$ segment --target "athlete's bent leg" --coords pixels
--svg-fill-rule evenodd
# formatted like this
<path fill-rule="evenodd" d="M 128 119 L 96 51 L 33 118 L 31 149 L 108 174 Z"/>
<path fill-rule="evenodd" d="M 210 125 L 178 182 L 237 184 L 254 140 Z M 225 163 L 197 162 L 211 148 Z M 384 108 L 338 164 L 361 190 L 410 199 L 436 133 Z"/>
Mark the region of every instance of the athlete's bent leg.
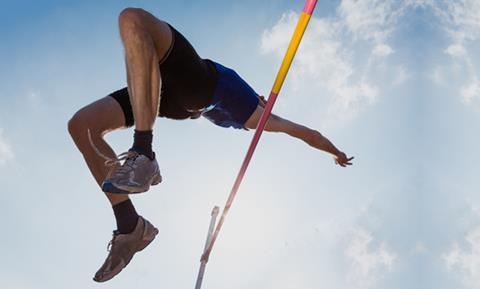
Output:
<path fill-rule="evenodd" d="M 105 165 L 105 160 L 95 152 L 93 145 L 104 155 L 112 158 L 116 158 L 115 154 L 109 145 L 104 141 L 103 137 L 106 133 L 124 126 L 125 122 L 124 115 L 120 106 L 116 100 L 111 97 L 106 97 L 83 108 L 76 113 L 68 123 L 68 129 L 75 143 L 84 157 L 90 170 L 98 184 L 101 185 L 103 181 L 108 175 L 110 168 Z M 137 214 L 132 204 L 127 195 L 117 195 L 106 193 L 107 196 L 112 205 L 115 215 L 117 223 L 117 230 L 114 231 L 113 238 L 110 242 L 111 246 L 108 256 L 103 264 L 94 276 L 94 280 L 98 282 L 104 282 L 111 279 L 121 271 L 130 261 L 133 257 L 135 253 L 142 250 L 150 244 L 158 233 L 158 229 L 145 219 Z M 88 135 L 90 133 L 92 144 Z"/>
<path fill-rule="evenodd" d="M 153 136 L 152 129 L 159 110 L 160 102 L 161 80 L 159 66 L 159 61 L 166 55 L 172 44 L 172 32 L 168 25 L 142 9 L 132 8 L 127 8 L 119 15 L 119 25 L 121 38 L 125 49 L 125 56 L 129 96 L 135 123 L 135 130 L 133 146 L 126 155 L 126 162 L 102 183 L 102 191 L 121 194 L 140 193 L 148 191 L 151 186 L 161 182 L 160 170 L 152 148 L 152 142 Z"/>
<path fill-rule="evenodd" d="M 135 128 L 140 131 L 152 130 L 154 122 L 158 114 L 160 99 L 161 78 L 159 68 L 159 60 L 163 58 L 171 46 L 172 40 L 172 34 L 171 30 L 166 23 L 156 18 L 151 14 L 144 10 L 135 8 L 128 8 L 123 10 L 119 17 L 119 25 L 121 38 L 125 49 L 125 55 L 127 74 L 128 87 L 135 121 Z"/>
<path fill-rule="evenodd" d="M 90 143 L 88 136 L 88 130 L 90 131 L 91 137 L 94 145 L 106 156 L 115 159 L 116 155 L 112 149 L 105 141 L 103 137 L 108 132 L 121 128 L 125 125 L 124 115 L 120 106 L 116 100 L 109 96 L 107 96 L 86 106 L 78 111 L 71 119 L 68 124 L 68 129 L 73 140 L 83 156 L 91 172 L 97 183 L 101 186 L 107 175 L 112 168 L 105 165 L 105 159 L 98 155 Z M 115 205 L 128 199 L 128 195 L 120 195 L 105 193 L 112 205 Z"/>
<path fill-rule="evenodd" d="M 353 157 L 349 158 L 331 142 L 318 131 L 296 123 L 286 119 L 284 119 L 272 113 L 268 118 L 265 128 L 266 131 L 273 132 L 281 132 L 302 140 L 314 148 L 327 152 L 333 155 L 337 163 L 342 166 L 351 165 L 351 161 Z M 245 124 L 245 127 L 251 129 L 255 129 L 260 118 L 263 112 L 263 109 L 262 105 L 258 105 L 254 112 L 250 117 Z"/>

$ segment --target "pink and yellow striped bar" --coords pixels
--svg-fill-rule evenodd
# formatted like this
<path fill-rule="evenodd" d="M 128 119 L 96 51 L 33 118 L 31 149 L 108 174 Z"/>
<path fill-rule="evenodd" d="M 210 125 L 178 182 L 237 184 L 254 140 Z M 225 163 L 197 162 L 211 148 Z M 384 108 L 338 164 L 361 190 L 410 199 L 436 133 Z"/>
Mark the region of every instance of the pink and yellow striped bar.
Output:
<path fill-rule="evenodd" d="M 317 1 L 318 0 L 307 0 L 307 1 L 303 10 L 303 12 L 309 15 L 313 15 L 312 14 L 315 8 Z"/>
<path fill-rule="evenodd" d="M 292 62 L 300 43 L 311 17 L 311 14 L 316 5 L 317 0 L 308 0 L 305 6 L 303 11 L 300 15 L 300 17 L 293 35 L 286 53 L 283 60 L 280 68 L 271 91 L 275 94 L 279 93 L 288 72 L 290 68 Z M 275 101 L 275 98 L 272 100 Z"/>
<path fill-rule="evenodd" d="M 233 203 L 235 197 L 242 181 L 267 122 L 287 74 L 305 31 L 317 2 L 317 0 L 307 0 L 302 13 L 301 14 L 296 28 L 289 45 L 279 70 L 263 112 L 261 116 L 246 155 L 240 169 L 224 208 L 218 223 L 212 236 L 211 241 L 202 256 L 202 262 L 208 262 L 209 257 L 227 215 Z"/>

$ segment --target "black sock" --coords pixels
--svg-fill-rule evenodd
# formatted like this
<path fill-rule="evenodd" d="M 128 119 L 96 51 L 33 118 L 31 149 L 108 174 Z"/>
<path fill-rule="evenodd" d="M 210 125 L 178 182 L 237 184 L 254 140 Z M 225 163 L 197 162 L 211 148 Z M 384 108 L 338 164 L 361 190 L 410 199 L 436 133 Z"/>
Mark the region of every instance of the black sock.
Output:
<path fill-rule="evenodd" d="M 152 150 L 152 143 L 153 135 L 152 130 L 145 131 L 141 131 L 135 130 L 134 135 L 134 141 L 133 145 L 132 150 L 144 155 L 148 157 L 153 160 L 155 156 Z"/>
<path fill-rule="evenodd" d="M 127 234 L 132 232 L 135 228 L 137 224 L 139 215 L 137 213 L 130 199 L 115 205 L 112 207 L 115 215 L 117 225 L 117 229 L 120 234 Z"/>

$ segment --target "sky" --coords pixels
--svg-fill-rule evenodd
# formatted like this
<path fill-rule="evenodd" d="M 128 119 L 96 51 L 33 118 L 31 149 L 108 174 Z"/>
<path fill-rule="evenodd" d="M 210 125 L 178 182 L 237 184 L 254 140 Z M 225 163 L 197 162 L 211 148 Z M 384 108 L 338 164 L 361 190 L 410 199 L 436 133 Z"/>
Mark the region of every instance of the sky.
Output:
<path fill-rule="evenodd" d="M 203 288 L 328 289 L 480 289 L 480 184 L 476 171 L 479 162 L 480 90 L 480 0 L 325 0 L 319 1 L 273 112 L 318 130 L 349 155 L 355 156 L 354 165 L 346 169 L 335 166 L 331 157 L 285 135 L 264 133 L 213 251 L 206 272 Z M 0 241 L 0 289 L 127 288 L 193 288 L 213 205 L 223 206 L 254 132 L 216 127 L 205 119 L 182 121 L 157 119 L 154 134 L 154 146 L 164 181 L 149 192 L 132 198 L 138 212 L 161 230 L 157 238 L 145 251 L 137 254 L 125 270 L 105 284 L 96 284 L 91 278 L 104 261 L 115 222 L 110 205 L 94 181 L 68 133 L 67 122 L 78 109 L 126 85 L 122 46 L 118 35 L 117 18 L 123 7 L 141 7 L 173 25 L 186 36 L 202 57 L 212 59 L 236 70 L 260 94 L 268 95 L 303 5 L 303 1 L 270 0 L 216 1 L 3 1 L 0 13 L 0 213 L 4 221 Z M 132 141 L 132 128 L 107 134 L 106 138 L 118 154 L 128 149 Z"/>

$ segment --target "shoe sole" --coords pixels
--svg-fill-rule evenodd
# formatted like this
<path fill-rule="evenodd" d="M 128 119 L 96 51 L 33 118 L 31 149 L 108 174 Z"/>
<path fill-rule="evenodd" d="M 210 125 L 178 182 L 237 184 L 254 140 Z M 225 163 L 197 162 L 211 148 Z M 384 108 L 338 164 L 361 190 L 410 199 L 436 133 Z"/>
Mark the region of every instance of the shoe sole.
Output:
<path fill-rule="evenodd" d="M 119 194 L 138 194 L 146 192 L 150 189 L 150 186 L 158 185 L 162 182 L 162 178 L 160 174 L 156 175 L 154 175 L 150 181 L 148 186 L 145 187 L 147 188 L 140 189 L 137 187 L 121 187 L 115 186 L 112 182 L 108 181 L 104 181 L 102 185 L 102 191 L 106 193 Z"/>

